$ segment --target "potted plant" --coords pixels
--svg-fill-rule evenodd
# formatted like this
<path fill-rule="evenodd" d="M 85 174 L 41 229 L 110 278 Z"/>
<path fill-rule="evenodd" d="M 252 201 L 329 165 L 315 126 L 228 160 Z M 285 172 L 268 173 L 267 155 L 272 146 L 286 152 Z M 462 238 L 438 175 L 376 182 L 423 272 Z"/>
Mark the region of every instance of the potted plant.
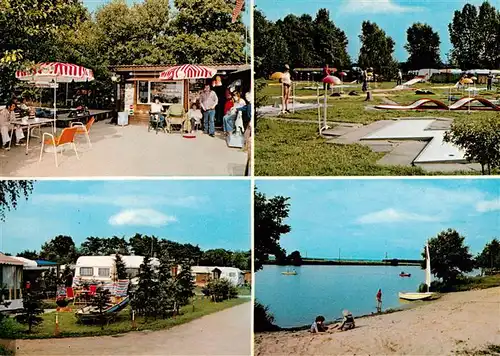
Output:
<path fill-rule="evenodd" d="M 60 296 L 56 298 L 56 303 L 58 307 L 63 308 L 67 307 L 69 304 L 69 300 L 65 298 L 67 297 L 61 296 Z"/>

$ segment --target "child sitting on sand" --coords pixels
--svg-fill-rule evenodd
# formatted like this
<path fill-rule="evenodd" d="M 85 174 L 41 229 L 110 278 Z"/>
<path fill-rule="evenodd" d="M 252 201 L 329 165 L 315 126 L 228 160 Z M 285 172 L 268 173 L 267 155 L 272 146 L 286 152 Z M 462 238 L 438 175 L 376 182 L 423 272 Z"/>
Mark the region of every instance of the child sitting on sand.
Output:
<path fill-rule="evenodd" d="M 328 329 L 327 328 L 324 324 L 325 318 L 322 316 L 317 316 L 315 320 L 316 321 L 312 323 L 310 331 L 312 333 L 324 332 Z"/>
<path fill-rule="evenodd" d="M 349 330 L 354 328 L 355 326 L 354 317 L 353 319 L 352 313 L 347 310 L 344 310 L 343 313 L 343 321 L 339 328 L 341 331 L 345 330 Z"/>

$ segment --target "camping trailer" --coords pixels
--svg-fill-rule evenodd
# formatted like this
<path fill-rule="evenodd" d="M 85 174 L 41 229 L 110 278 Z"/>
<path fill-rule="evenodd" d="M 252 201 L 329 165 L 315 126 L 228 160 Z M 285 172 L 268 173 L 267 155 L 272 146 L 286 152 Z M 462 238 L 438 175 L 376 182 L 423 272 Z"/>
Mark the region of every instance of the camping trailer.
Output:
<path fill-rule="evenodd" d="M 78 258 L 75 267 L 75 274 L 72 285 L 77 286 L 85 282 L 109 283 L 116 279 L 115 260 L 115 255 L 108 256 L 82 256 Z M 139 272 L 139 267 L 143 262 L 144 256 L 120 256 L 125 264 L 127 273 L 133 284 Z M 152 258 L 151 263 L 153 267 L 159 267 L 159 262 L 157 258 Z"/>
<path fill-rule="evenodd" d="M 199 266 L 191 266 L 191 272 L 194 281 L 197 286 L 203 286 L 207 284 L 210 280 L 215 279 L 226 279 L 230 282 L 235 286 L 239 286 L 243 285 L 245 280 L 243 271 L 237 268 L 229 267 L 221 267 Z"/>

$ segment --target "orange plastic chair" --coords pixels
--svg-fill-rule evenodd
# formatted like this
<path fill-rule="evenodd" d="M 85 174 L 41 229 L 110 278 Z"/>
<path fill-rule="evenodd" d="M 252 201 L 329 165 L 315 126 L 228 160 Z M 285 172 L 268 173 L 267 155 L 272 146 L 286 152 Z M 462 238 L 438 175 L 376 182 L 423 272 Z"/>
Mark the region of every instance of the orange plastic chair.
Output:
<path fill-rule="evenodd" d="M 86 136 L 89 147 L 90 149 L 92 146 L 89 135 L 90 130 L 95 121 L 95 117 L 91 117 L 89 121 L 88 121 L 86 125 L 80 122 L 75 122 L 71 124 L 71 127 L 77 127 L 77 130 L 76 135 L 84 135 Z"/>
<path fill-rule="evenodd" d="M 75 152 L 77 159 L 79 159 L 78 153 L 76 147 L 74 140 L 75 139 L 76 131 L 79 129 L 76 127 L 67 128 L 63 129 L 60 135 L 56 137 L 52 134 L 45 132 L 43 135 L 39 161 L 41 161 L 44 150 L 45 145 L 50 145 L 54 147 L 54 150 L 56 167 L 58 167 L 57 150 L 60 147 L 68 144 L 72 146 Z M 46 140 L 46 135 L 48 137 Z M 61 155 L 62 157 L 62 150 Z"/>

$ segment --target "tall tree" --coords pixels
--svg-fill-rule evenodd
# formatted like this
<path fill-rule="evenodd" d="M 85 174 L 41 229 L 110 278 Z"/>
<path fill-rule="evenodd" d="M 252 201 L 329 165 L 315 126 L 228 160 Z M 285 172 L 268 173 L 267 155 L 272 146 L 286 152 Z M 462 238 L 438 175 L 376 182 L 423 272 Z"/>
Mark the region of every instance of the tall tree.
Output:
<path fill-rule="evenodd" d="M 282 235 L 291 232 L 291 227 L 283 222 L 288 217 L 290 204 L 288 203 L 289 199 L 282 196 L 278 196 L 268 199 L 265 194 L 260 192 L 255 187 L 254 198 L 254 265 L 255 271 L 261 270 L 263 264 L 268 258 L 269 255 L 274 255 L 278 258 L 285 257 L 285 252 L 280 245 L 280 239 Z"/>
<path fill-rule="evenodd" d="M 338 68 L 346 67 L 350 65 L 350 59 L 347 50 L 348 40 L 346 34 L 336 26 L 329 18 L 329 11 L 325 9 L 320 9 L 314 21 L 314 28 L 315 30 L 313 38 L 315 52 L 318 58 L 316 64 L 320 66 L 327 64 L 332 65 Z"/>
<path fill-rule="evenodd" d="M 160 255 L 159 262 L 160 264 L 158 270 L 158 291 L 157 300 L 158 304 L 157 308 L 159 316 L 163 318 L 170 316 L 175 307 L 175 284 L 174 279 L 172 275 L 172 269 L 174 265 L 167 251 L 166 251 Z"/>
<path fill-rule="evenodd" d="M 129 239 L 129 244 L 130 248 L 134 255 L 138 255 L 143 256 L 149 255 L 151 256 L 155 254 L 160 252 L 160 247 L 158 238 L 154 236 L 150 236 L 138 234 L 136 234 Z"/>
<path fill-rule="evenodd" d="M 500 268 L 500 244 L 499 240 L 495 238 L 489 243 L 487 243 L 482 252 L 478 255 L 476 259 L 476 263 L 477 267 L 484 269 L 488 269 L 499 270 Z"/>
<path fill-rule="evenodd" d="M 139 268 L 138 283 L 132 294 L 131 305 L 138 315 L 144 316 L 146 320 L 151 317 L 156 315 L 158 285 L 157 276 L 151 264 L 151 257 L 147 254 Z"/>
<path fill-rule="evenodd" d="M 439 278 L 442 278 L 445 284 L 452 285 L 453 283 L 460 274 L 472 271 L 473 267 L 473 263 L 472 256 L 469 252 L 469 247 L 464 244 L 465 238 L 456 231 L 457 230 L 450 229 L 440 232 L 437 236 L 430 239 L 429 242 L 429 250 L 431 258 L 431 272 Z M 422 255 L 425 259 L 425 248 Z"/>
<path fill-rule="evenodd" d="M 54 261 L 60 264 L 71 264 L 75 263 L 78 256 L 73 239 L 69 236 L 59 235 L 47 242 L 42 245 L 40 253 L 40 257 L 47 260 Z"/>
<path fill-rule="evenodd" d="M 27 199 L 32 192 L 33 188 L 33 181 L 23 180 L 0 180 L 0 221 L 3 222 L 5 221 L 5 212 L 17 208 L 18 200 L 23 197 Z"/>
<path fill-rule="evenodd" d="M 362 24 L 362 33 L 359 37 L 362 43 L 358 60 L 358 65 L 363 68 L 367 68 L 372 67 L 376 73 L 388 78 L 392 77 L 395 73 L 397 66 L 397 64 L 393 57 L 393 55 L 395 44 L 394 40 L 385 33 L 377 24 L 369 21 L 364 21 Z"/>
<path fill-rule="evenodd" d="M 236 1 L 218 0 L 207 1 L 203 0 L 174 0 L 174 5 L 178 12 L 174 23 L 178 35 L 171 47 L 177 56 L 181 56 L 183 52 L 180 48 L 186 47 L 190 56 L 181 59 L 193 63 L 240 62 L 244 60 L 244 49 L 246 45 L 244 37 L 245 32 L 245 28 L 240 18 L 235 24 L 231 22 L 232 14 Z"/>
<path fill-rule="evenodd" d="M 453 46 L 451 53 L 451 60 L 463 69 L 469 69 L 478 68 L 480 65 L 480 56 L 481 41 L 480 37 L 482 30 L 482 24 L 478 24 L 478 12 L 476 7 L 471 4 L 466 4 L 461 11 L 458 10 L 454 12 L 454 16 L 452 21 L 449 25 L 450 40 Z"/>
<path fill-rule="evenodd" d="M 282 68 L 289 60 L 289 48 L 280 27 L 275 25 L 273 22 L 267 20 L 263 13 L 259 10 L 255 10 L 254 15 L 254 52 L 255 70 L 258 77 L 266 77 L 275 71 L 282 70 Z"/>
<path fill-rule="evenodd" d="M 426 24 L 416 23 L 407 29 L 407 43 L 404 48 L 409 52 L 408 62 L 407 60 L 409 69 L 438 68 L 441 66 L 440 51 L 440 38 L 438 33 L 433 31 L 432 27 Z"/>
<path fill-rule="evenodd" d="M 31 260 L 35 260 L 39 259 L 39 255 L 36 250 L 31 251 L 29 250 L 24 250 L 16 255 L 17 257 L 21 257 L 26 258 Z"/>
<path fill-rule="evenodd" d="M 485 1 L 479 6 L 478 20 L 480 35 L 479 33 L 480 49 L 480 53 L 479 53 L 481 68 L 496 69 L 500 68 L 500 12 L 487 1 Z"/>
<path fill-rule="evenodd" d="M 128 278 L 128 275 L 126 270 L 126 266 L 122 258 L 119 254 L 116 254 L 115 257 L 115 267 L 116 279 L 119 280 L 123 280 Z"/>
<path fill-rule="evenodd" d="M 309 15 L 304 15 L 300 17 L 291 14 L 286 16 L 283 20 L 276 21 L 276 25 L 282 35 L 288 49 L 289 55 L 288 64 L 295 68 L 307 66 L 310 66 L 317 61 L 316 56 L 317 56 L 312 39 L 314 32 L 314 25 L 312 17 Z M 277 64 L 282 66 L 283 62 Z M 270 55 L 271 53 L 266 54 Z"/>
<path fill-rule="evenodd" d="M 190 300 L 194 295 L 194 285 L 193 278 L 191 274 L 191 261 L 186 259 L 181 263 L 179 272 L 175 279 L 174 297 L 175 301 L 175 308 L 177 313 L 179 313 L 180 308 L 185 305 L 189 304 Z"/>
<path fill-rule="evenodd" d="M 77 0 L 54 1 L 50 0 L 0 0 L 0 29 L 2 29 L 2 36 L 0 36 L 0 98 L 10 95 L 16 81 L 14 77 L 15 70 L 27 65 L 42 61 L 50 61 L 57 52 L 54 43 L 55 38 L 61 29 L 71 28 L 89 16 L 87 11 L 81 2 Z"/>

